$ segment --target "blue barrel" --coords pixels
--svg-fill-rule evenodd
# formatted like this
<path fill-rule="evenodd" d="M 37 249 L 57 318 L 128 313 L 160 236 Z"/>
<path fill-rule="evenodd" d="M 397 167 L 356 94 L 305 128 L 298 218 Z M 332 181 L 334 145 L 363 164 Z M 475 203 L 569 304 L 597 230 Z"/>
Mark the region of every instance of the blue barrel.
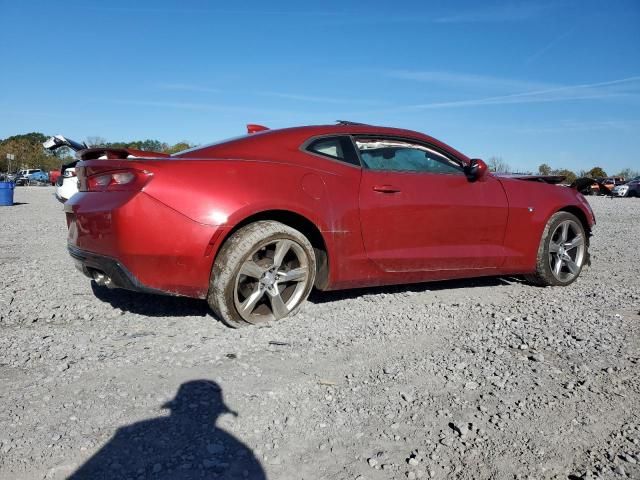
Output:
<path fill-rule="evenodd" d="M 14 202 L 13 203 L 14 191 L 14 186 L 15 186 L 13 182 L 0 182 L 0 206 L 12 206 Z"/>

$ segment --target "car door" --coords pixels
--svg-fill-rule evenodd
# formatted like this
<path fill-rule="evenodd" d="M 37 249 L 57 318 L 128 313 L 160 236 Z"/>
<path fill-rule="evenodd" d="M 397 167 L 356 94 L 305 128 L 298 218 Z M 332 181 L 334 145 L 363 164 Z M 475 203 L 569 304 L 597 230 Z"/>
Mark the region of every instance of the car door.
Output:
<path fill-rule="evenodd" d="M 468 180 L 459 161 L 433 146 L 412 139 L 354 136 L 363 166 L 359 198 L 361 229 L 367 256 L 385 271 L 425 271 L 497 268 L 504 260 L 503 243 L 508 213 L 508 207 L 506 195 L 499 181 L 490 175 L 474 182 Z"/>

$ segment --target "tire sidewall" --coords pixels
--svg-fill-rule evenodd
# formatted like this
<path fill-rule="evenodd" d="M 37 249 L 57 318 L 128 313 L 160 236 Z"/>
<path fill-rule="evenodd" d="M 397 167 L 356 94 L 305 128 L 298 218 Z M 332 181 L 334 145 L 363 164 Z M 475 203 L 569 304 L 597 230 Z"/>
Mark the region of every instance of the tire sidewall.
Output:
<path fill-rule="evenodd" d="M 237 276 L 241 267 L 251 254 L 261 247 L 272 243 L 277 240 L 286 239 L 294 242 L 301 247 L 307 257 L 309 272 L 309 279 L 298 304 L 290 311 L 286 318 L 292 317 L 298 312 L 310 293 L 314 285 L 316 270 L 316 257 L 312 246 L 304 235 L 291 227 L 276 221 L 260 221 L 249 225 L 239 230 L 226 240 L 214 263 L 208 297 L 211 307 L 226 324 L 235 327 L 252 325 L 237 312 L 234 293 Z M 261 232 L 265 232 L 256 242 L 252 238 Z"/>
<path fill-rule="evenodd" d="M 551 217 L 547 223 L 542 237 L 539 251 L 538 268 L 540 274 L 549 285 L 564 286 L 571 284 L 579 277 L 586 262 L 588 252 L 585 250 L 585 256 L 579 268 L 578 274 L 568 281 L 563 281 L 556 278 L 553 273 L 549 262 L 550 250 L 550 246 L 552 235 L 560 223 L 569 220 L 574 221 L 584 239 L 587 248 L 587 240 L 584 228 L 580 220 L 574 215 L 568 212 L 558 212 Z"/>

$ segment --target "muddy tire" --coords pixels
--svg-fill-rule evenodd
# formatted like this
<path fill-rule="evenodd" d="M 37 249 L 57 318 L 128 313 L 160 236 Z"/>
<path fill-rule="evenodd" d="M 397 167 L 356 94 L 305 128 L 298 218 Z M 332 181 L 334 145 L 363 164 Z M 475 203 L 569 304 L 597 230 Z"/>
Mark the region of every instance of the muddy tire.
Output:
<path fill-rule="evenodd" d="M 536 273 L 524 277 L 531 283 L 542 286 L 566 286 L 575 281 L 581 272 L 583 267 L 588 261 L 588 240 L 583 225 L 575 215 L 567 212 L 558 212 L 550 218 L 543 232 L 537 254 Z"/>
<path fill-rule="evenodd" d="M 259 221 L 241 228 L 225 241 L 213 265 L 207 301 L 214 312 L 225 324 L 235 328 L 281 319 L 295 315 L 308 296 L 314 284 L 316 269 L 316 260 L 313 248 L 308 239 L 300 232 L 277 221 Z"/>

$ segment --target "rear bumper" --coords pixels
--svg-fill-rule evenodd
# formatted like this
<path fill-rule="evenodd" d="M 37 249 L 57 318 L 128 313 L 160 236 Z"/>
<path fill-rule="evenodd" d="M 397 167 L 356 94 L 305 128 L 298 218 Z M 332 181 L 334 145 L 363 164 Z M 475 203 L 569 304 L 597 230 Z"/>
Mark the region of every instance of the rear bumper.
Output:
<path fill-rule="evenodd" d="M 78 192 L 63 204 L 67 216 L 69 252 L 76 260 L 80 269 L 94 279 L 96 271 L 111 279 L 112 286 L 132 290 L 200 298 L 207 296 L 213 259 L 225 228 L 197 223 L 153 198 L 143 192 L 116 192 L 96 193 Z"/>
<path fill-rule="evenodd" d="M 67 246 L 68 251 L 75 263 L 76 268 L 81 271 L 84 275 L 94 280 L 101 285 L 111 288 L 120 288 L 128 290 L 147 293 L 171 295 L 171 293 L 155 289 L 142 284 L 128 269 L 115 259 L 105 256 L 85 251 L 77 248 L 71 245 Z"/>

